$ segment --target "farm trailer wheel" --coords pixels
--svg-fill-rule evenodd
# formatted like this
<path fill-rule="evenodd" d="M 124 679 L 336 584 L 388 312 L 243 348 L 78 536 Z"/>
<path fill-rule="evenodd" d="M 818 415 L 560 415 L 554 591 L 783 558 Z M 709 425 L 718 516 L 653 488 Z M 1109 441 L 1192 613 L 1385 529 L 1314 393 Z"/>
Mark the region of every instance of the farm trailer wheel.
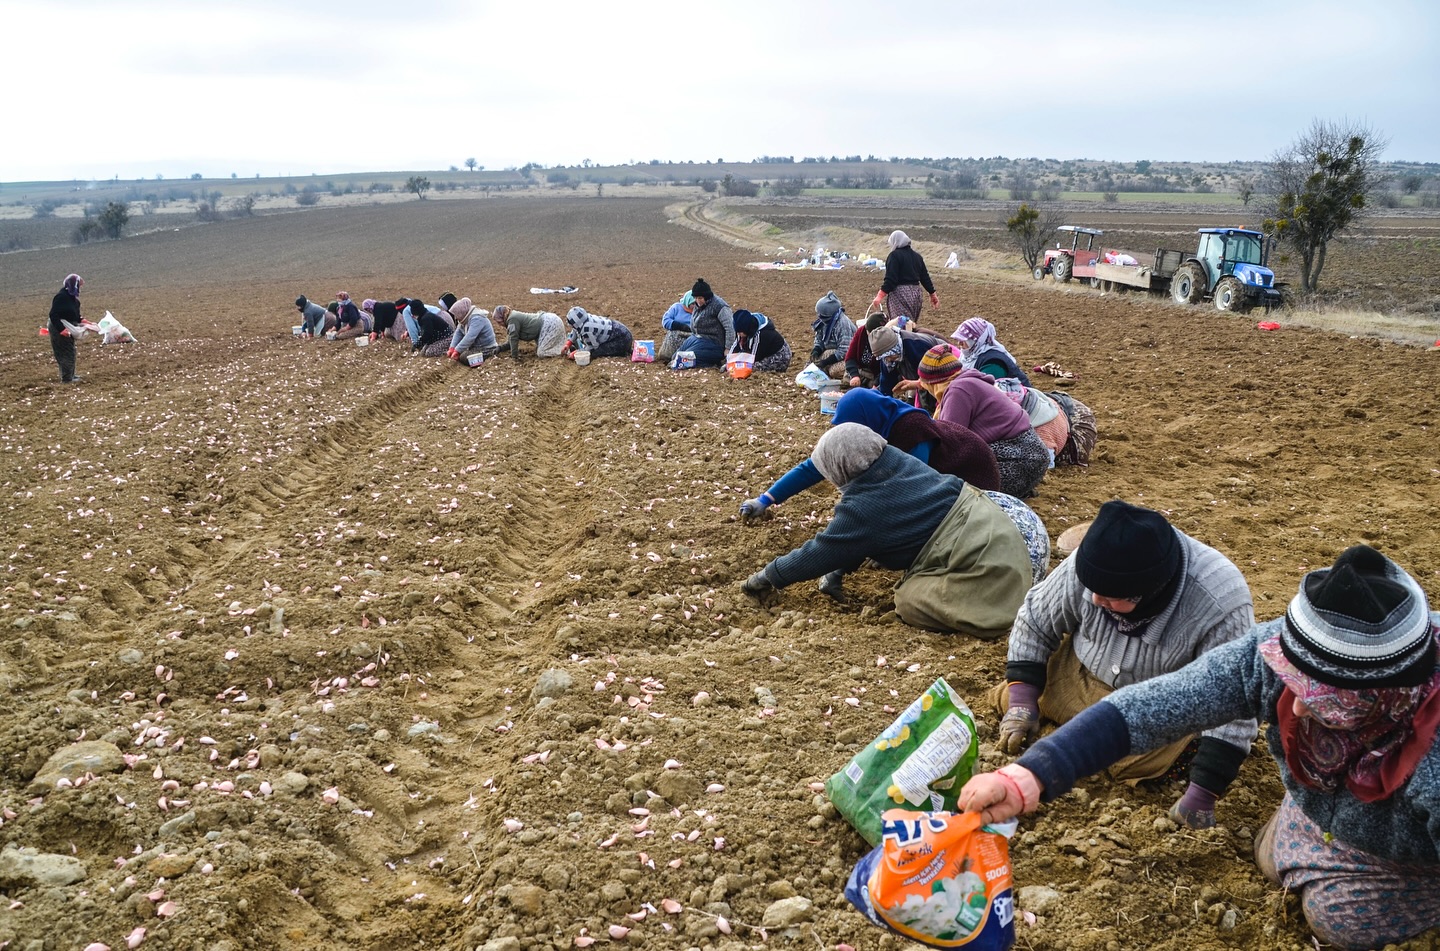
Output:
<path fill-rule="evenodd" d="M 1099 277 L 1093 276 L 1088 279 L 1089 286 L 1093 289 L 1101 289 L 1102 285 L 1102 281 Z"/>
<path fill-rule="evenodd" d="M 1187 264 L 1177 270 L 1171 281 L 1171 298 L 1178 303 L 1187 304 L 1198 304 L 1204 295 L 1205 281 L 1197 266 L 1193 264 Z"/>
<path fill-rule="evenodd" d="M 1237 278 L 1230 276 L 1222 279 L 1217 285 L 1214 295 L 1214 303 L 1217 310 L 1225 312 L 1245 313 L 1249 308 L 1249 301 L 1243 285 Z"/>
<path fill-rule="evenodd" d="M 1070 258 L 1063 256 L 1057 256 L 1052 262 L 1051 269 L 1056 281 L 1062 283 L 1067 282 L 1071 279 L 1073 263 Z"/>

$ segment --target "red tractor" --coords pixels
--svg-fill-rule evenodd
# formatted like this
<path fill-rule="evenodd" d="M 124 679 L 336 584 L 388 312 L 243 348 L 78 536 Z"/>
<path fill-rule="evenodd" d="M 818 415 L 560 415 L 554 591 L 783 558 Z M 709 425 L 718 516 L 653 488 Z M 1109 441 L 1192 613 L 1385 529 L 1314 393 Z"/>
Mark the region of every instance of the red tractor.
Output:
<path fill-rule="evenodd" d="M 1098 280 L 1095 275 L 1095 265 L 1102 253 L 1095 246 L 1103 231 L 1079 226 L 1061 225 L 1056 230 L 1069 238 L 1069 247 L 1065 247 L 1063 240 L 1057 243 L 1055 248 L 1045 250 L 1043 262 L 1037 264 L 1032 273 L 1035 280 L 1043 280 L 1046 273 L 1052 274 L 1056 282 L 1064 283 L 1074 278 L 1088 279 L 1092 287 L 1098 287 Z M 1079 248 L 1082 235 L 1085 239 L 1085 248 Z"/>

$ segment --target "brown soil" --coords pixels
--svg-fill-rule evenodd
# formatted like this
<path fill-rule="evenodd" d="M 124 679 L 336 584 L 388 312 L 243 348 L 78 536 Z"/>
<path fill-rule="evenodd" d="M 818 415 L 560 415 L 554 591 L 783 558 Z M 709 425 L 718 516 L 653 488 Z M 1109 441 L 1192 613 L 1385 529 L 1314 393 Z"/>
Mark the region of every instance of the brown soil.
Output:
<path fill-rule="evenodd" d="M 864 843 L 814 790 L 938 675 L 976 703 L 985 740 L 994 726 L 978 699 L 1003 673 L 1004 647 L 913 631 L 893 617 L 888 573 L 864 570 L 840 607 L 804 583 L 762 608 L 738 592 L 742 578 L 823 526 L 834 497 L 825 487 L 788 502 L 757 527 L 740 524 L 736 507 L 806 455 L 826 423 L 791 374 L 736 380 L 620 361 L 491 361 L 477 369 L 289 336 L 295 294 L 435 298 L 445 290 L 519 307 L 582 305 L 655 337 L 663 308 L 702 274 L 733 304 L 769 313 L 803 355 L 814 300 L 833 287 L 858 315 L 879 284 L 874 272 L 746 271 L 756 254 L 668 223 L 660 200 L 421 202 L 240 220 L 74 249 L 7 255 L 0 285 L 7 339 L 0 430 L 5 572 L 1 601 L 0 844 L 78 858 L 86 878 L 68 886 L 1 881 L 0 949 L 118 948 L 142 925 L 150 948 L 562 948 L 623 923 L 637 948 L 752 947 L 783 936 L 759 931 L 772 901 L 797 894 L 815 903 L 795 946 L 906 947 L 853 912 L 839 892 Z M 1302 573 L 1362 539 L 1386 550 L 1440 597 L 1440 465 L 1435 451 L 1440 353 L 1301 329 L 1262 333 L 1247 319 L 1135 296 L 1066 293 L 938 270 L 943 327 L 984 312 L 1027 366 L 1053 359 L 1080 376 L 1068 389 L 1097 410 L 1102 439 L 1091 467 L 1053 471 L 1032 503 L 1055 538 L 1113 496 L 1164 509 L 1178 527 L 1227 552 L 1248 576 L 1261 618 L 1278 616 Z M 1025 949 L 1310 947 L 1296 904 L 1264 886 L 1249 857 L 1252 837 L 1280 795 L 1264 753 L 1251 759 L 1208 833 L 1173 830 L 1162 818 L 1176 791 L 1091 783 L 1024 823 L 1013 853 L 1018 885 L 1052 885 L 1064 899 L 1018 933 Z M 38 327 L 61 276 L 84 273 L 87 316 L 113 311 L 143 342 L 119 348 L 81 342 L 82 386 L 60 387 Z M 50 755 L 80 740 L 113 742 L 129 760 L 76 787 L 41 792 L 30 784 Z M 574 682 L 551 701 L 532 692 L 552 668 Z M 529 286 L 580 286 L 573 297 L 531 297 Z M 773 715 L 757 704 L 757 687 L 774 694 Z"/>

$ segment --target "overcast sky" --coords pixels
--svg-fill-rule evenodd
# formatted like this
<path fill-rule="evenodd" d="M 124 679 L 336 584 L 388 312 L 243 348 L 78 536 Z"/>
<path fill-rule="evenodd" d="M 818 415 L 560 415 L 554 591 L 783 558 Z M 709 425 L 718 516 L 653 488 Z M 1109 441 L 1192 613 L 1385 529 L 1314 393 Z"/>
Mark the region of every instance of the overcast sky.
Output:
<path fill-rule="evenodd" d="M 1432 0 L 1202 0 L 1196 3 L 950 2 L 573 2 L 569 0 L 237 0 L 0 0 L 6 52 L 0 181 L 266 175 L 446 169 L 473 157 L 486 168 L 659 160 L 750 160 L 760 155 L 995 156 L 1119 160 L 1266 160 L 1318 118 L 1360 121 L 1388 138 L 1387 159 L 1440 162 L 1440 4 Z"/>

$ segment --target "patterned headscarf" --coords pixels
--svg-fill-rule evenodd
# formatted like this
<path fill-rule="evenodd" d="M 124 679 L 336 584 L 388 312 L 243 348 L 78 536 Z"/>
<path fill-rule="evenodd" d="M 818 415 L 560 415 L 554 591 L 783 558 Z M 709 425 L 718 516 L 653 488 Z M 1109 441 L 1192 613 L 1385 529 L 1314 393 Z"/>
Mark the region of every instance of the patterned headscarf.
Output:
<path fill-rule="evenodd" d="M 566 317 L 567 324 L 571 327 L 577 344 L 580 349 L 593 350 L 609 339 L 615 332 L 615 322 L 606 317 L 589 314 L 582 308 L 577 306 L 570 309 Z"/>
<path fill-rule="evenodd" d="M 1349 689 L 1328 685 L 1301 672 L 1285 657 L 1279 631 L 1258 644 L 1261 656 L 1286 686 L 1277 702 L 1276 717 L 1287 764 L 1300 783 L 1332 792 L 1344 784 L 1360 801 L 1373 802 L 1388 797 L 1409 779 L 1417 762 L 1429 751 L 1440 715 L 1440 669 L 1420 686 Z M 1310 717 L 1297 717 L 1292 706 L 1297 697 L 1310 713 Z M 1440 628 L 1432 628 L 1432 643 L 1440 636 Z"/>
<path fill-rule="evenodd" d="M 73 296 L 78 298 L 80 294 L 80 289 L 84 282 L 82 278 L 77 274 L 71 273 L 64 279 L 63 286 L 63 290 Z"/>
<path fill-rule="evenodd" d="M 965 343 L 961 353 L 961 365 L 967 369 L 975 368 L 976 362 L 980 355 L 990 350 L 997 350 L 1014 360 L 1013 356 L 996 338 L 996 330 L 991 322 L 982 317 L 975 316 L 967 319 L 951 334 L 952 338 Z"/>
<path fill-rule="evenodd" d="M 361 306 L 361 310 L 367 313 L 373 313 L 374 308 L 377 303 L 375 299 L 363 299 Z"/>

